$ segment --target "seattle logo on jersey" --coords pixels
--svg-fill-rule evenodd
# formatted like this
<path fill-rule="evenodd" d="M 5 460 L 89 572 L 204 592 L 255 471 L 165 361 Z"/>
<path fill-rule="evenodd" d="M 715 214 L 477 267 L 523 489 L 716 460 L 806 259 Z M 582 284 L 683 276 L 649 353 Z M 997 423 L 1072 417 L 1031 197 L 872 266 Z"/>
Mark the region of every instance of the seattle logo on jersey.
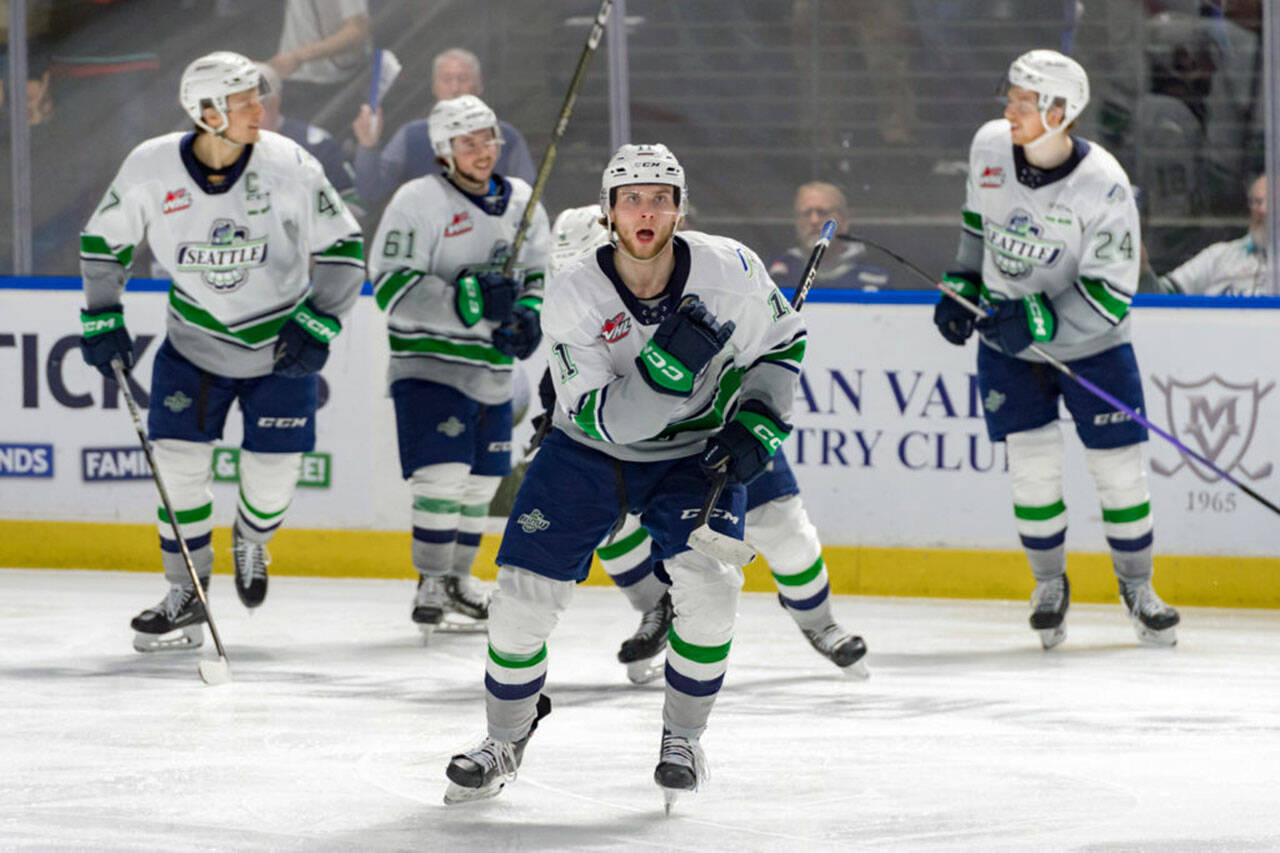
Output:
<path fill-rule="evenodd" d="M 176 269 L 180 272 L 199 272 L 207 285 L 217 292 L 228 293 L 239 289 L 247 280 L 250 269 L 266 265 L 268 245 L 266 237 L 251 238 L 248 227 L 236 224 L 231 219 L 217 219 L 212 226 L 208 243 L 182 243 L 178 248 Z"/>
<path fill-rule="evenodd" d="M 601 337 L 608 343 L 614 343 L 621 340 L 627 336 L 631 329 L 631 317 L 625 312 L 620 312 L 616 315 L 605 321 L 601 330 Z"/>
<path fill-rule="evenodd" d="M 1054 266 L 1066 249 L 1063 241 L 1047 239 L 1043 227 L 1036 223 L 1028 213 L 1016 208 L 1009 216 L 1007 223 L 1004 227 L 988 220 L 984 242 L 990 250 L 994 264 L 1007 279 L 1020 279 L 1029 276 L 1036 267 L 1048 268 Z"/>

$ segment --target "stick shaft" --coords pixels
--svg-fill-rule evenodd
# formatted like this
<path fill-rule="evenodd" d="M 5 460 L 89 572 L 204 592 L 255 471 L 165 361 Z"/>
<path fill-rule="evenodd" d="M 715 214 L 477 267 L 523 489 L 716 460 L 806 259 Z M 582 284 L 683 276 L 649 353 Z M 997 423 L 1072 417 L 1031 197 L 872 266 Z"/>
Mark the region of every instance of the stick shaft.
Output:
<path fill-rule="evenodd" d="M 111 365 L 147 460 L 155 483 L 185 564 L 195 588 L 197 595 L 205 609 L 207 623 L 219 657 L 225 660 L 226 655 L 212 616 L 205 591 L 196 571 L 185 539 L 180 531 L 175 513 L 159 468 L 156 463 L 150 442 L 136 402 L 129 387 L 120 359 L 112 359 Z"/>
<path fill-rule="evenodd" d="M 544 191 L 552 166 L 556 158 L 558 145 L 564 134 L 589 62 L 596 49 L 603 34 L 613 0 L 603 0 L 588 35 L 587 41 L 580 56 L 547 147 L 540 164 L 531 193 L 514 236 L 508 256 L 504 264 L 503 276 L 510 277 L 532 221 L 533 216 Z"/>
<path fill-rule="evenodd" d="M 791 301 L 792 309 L 799 310 L 802 306 L 816 278 L 818 267 L 825 252 L 835 234 L 836 224 L 835 220 L 829 220 L 823 225 L 819 239 L 814 244 L 798 285 Z"/>

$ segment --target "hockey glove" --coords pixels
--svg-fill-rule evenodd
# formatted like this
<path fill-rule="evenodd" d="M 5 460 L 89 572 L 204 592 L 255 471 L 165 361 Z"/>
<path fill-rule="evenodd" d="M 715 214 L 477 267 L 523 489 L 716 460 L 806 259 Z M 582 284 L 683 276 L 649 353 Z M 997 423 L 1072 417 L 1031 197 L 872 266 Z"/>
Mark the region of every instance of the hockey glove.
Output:
<path fill-rule="evenodd" d="M 320 311 L 307 299 L 296 308 L 291 316 L 280 329 L 274 351 L 275 373 L 288 378 L 301 378 L 318 372 L 326 364 L 330 344 L 337 336 L 341 329 L 341 324 L 337 317 Z"/>
<path fill-rule="evenodd" d="M 973 332 L 975 320 L 973 313 L 950 297 L 940 293 L 940 298 L 935 308 L 933 320 L 943 337 L 953 345 L 964 345 Z M 978 303 L 980 289 L 976 274 L 964 272 L 949 272 L 944 275 L 942 285 L 962 298 L 972 303 Z"/>
<path fill-rule="evenodd" d="M 996 304 L 994 312 L 976 322 L 975 327 L 996 342 L 1002 351 L 1009 355 L 1016 355 L 1033 343 L 1044 343 L 1052 340 L 1056 332 L 1057 318 L 1049 298 L 1042 294 L 1034 294 L 1020 299 L 1005 300 Z"/>
<path fill-rule="evenodd" d="M 513 307 L 511 320 L 502 326 L 494 330 L 492 337 L 493 346 L 502 354 L 523 360 L 529 357 L 537 349 L 542 337 L 539 311 L 522 301 Z"/>
<path fill-rule="evenodd" d="M 783 421 L 768 405 L 758 400 L 747 400 L 741 405 L 733 419 L 716 435 L 710 438 L 699 461 L 702 468 L 711 476 L 725 470 L 730 480 L 748 484 L 764 471 L 770 459 L 790 433 L 793 427 Z"/>
<path fill-rule="evenodd" d="M 465 273 L 458 278 L 455 308 L 464 326 L 472 327 L 481 319 L 502 323 L 508 322 L 511 318 L 518 288 L 518 282 L 503 276 L 500 272 L 492 271 L 481 273 Z"/>
<path fill-rule="evenodd" d="M 107 378 L 115 379 L 111 363 L 112 359 L 119 358 L 126 373 L 131 370 L 135 362 L 132 341 L 125 327 L 121 305 L 117 304 L 92 311 L 82 310 L 80 314 L 83 332 L 79 343 L 85 362 L 98 369 Z"/>
<path fill-rule="evenodd" d="M 690 296 L 684 299 L 676 311 L 663 320 L 636 359 L 640 374 L 656 392 L 678 396 L 688 396 L 692 392 L 695 376 L 724 348 L 736 327 L 732 321 L 720 325 L 697 297 Z"/>

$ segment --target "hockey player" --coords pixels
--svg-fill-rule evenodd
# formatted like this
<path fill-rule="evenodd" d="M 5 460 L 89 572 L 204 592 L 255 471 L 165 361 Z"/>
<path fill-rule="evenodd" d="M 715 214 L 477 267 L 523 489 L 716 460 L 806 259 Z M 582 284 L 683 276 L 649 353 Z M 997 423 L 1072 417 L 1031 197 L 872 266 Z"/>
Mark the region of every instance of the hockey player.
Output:
<path fill-rule="evenodd" d="M 699 741 L 725 673 L 742 570 L 689 550 L 685 543 L 714 471 L 731 475 L 710 522 L 720 532 L 741 538 L 746 482 L 758 475 L 786 435 L 804 337 L 803 323 L 770 280 L 758 255 L 735 240 L 676 229 L 688 202 L 684 170 L 664 145 L 623 145 L 602 174 L 601 201 L 612 241 L 562 270 L 550 287 L 543 321 L 550 341 L 556 394 L 555 429 L 546 437 L 519 490 L 498 554 L 498 588 L 491 602 L 485 683 L 488 735 L 479 746 L 450 760 L 446 803 L 495 795 L 514 776 L 534 727 L 551 708 L 542 691 L 547 665 L 545 642 L 578 582 L 586 577 L 592 552 L 628 512 L 637 512 L 654 537 L 654 557 L 665 562 L 674 607 L 657 781 L 670 803 L 676 791 L 694 790 L 706 771 Z"/>
<path fill-rule="evenodd" d="M 480 622 L 487 618 L 488 602 L 470 578 L 489 505 L 502 478 L 510 472 L 512 361 L 530 356 L 541 341 L 540 316 L 548 233 L 546 212 L 538 206 L 511 279 L 501 273 L 515 232 L 531 196 L 531 187 L 521 179 L 493 173 L 502 138 L 496 114 L 476 96 L 465 95 L 437 103 L 428 117 L 430 136 L 442 173 L 413 179 L 397 190 L 379 225 L 370 262 L 377 305 L 386 312 L 391 355 L 388 381 L 394 402 L 402 473 L 412 488 L 412 563 L 420 576 L 411 616 L 426 636 L 444 621 L 446 611 Z"/>
<path fill-rule="evenodd" d="M 87 304 L 82 347 L 86 361 L 111 378 L 113 358 L 129 369 L 135 361 L 121 302 L 134 251 L 145 236 L 155 257 L 173 274 L 165 340 L 154 358 L 147 429 L 198 576 L 207 584 L 212 565 L 212 451 L 233 401 L 238 401 L 245 422 L 239 459 L 240 493 L 232 539 L 236 590 L 246 607 L 260 606 L 267 591 L 268 542 L 281 524 L 295 488 L 303 452 L 314 448 L 319 371 L 364 278 L 363 241 L 358 227 L 315 159 L 289 139 L 261 129 L 260 73 L 245 56 L 217 51 L 189 63 L 180 80 L 180 101 L 196 128 L 146 140 L 128 155 L 81 237 L 81 265 Z M 158 525 L 165 576 L 172 586 L 164 600 L 132 620 L 137 650 L 200 646 L 205 618 L 162 505 Z"/>
<path fill-rule="evenodd" d="M 831 612 L 829 581 L 816 531 L 800 501 L 799 488 L 783 451 L 779 449 L 760 476 L 746 485 L 746 540 L 762 553 L 771 567 L 780 602 L 816 650 L 852 677 L 866 678 L 865 642 L 839 626 Z M 646 683 L 663 673 L 658 656 L 665 650 L 673 614 L 665 569 L 651 559 L 652 541 L 636 514 L 630 514 L 612 540 L 595 551 L 604 569 L 642 616 L 638 630 L 622 643 L 617 655 L 634 684 Z M 584 252 L 608 241 L 598 205 L 563 210 L 553 225 L 548 269 L 551 276 Z M 549 370 L 539 389 L 548 417 L 556 404 Z"/>
<path fill-rule="evenodd" d="M 1067 518 L 1062 489 L 1062 438 L 1058 424 L 1059 396 L 1072 414 L 1099 497 L 1121 598 L 1141 641 L 1173 645 L 1179 616 L 1152 588 L 1152 518 L 1142 452 L 1147 430 L 1072 382 L 1027 349 L 1033 343 L 1138 411 L 1144 406 L 1140 377 L 1130 340 L 1129 306 L 1138 285 L 1140 237 L 1138 215 L 1128 178 L 1114 158 L 1097 143 L 1070 135 L 1071 128 L 1089 100 L 1087 73 L 1073 60 L 1052 50 L 1032 50 L 1010 65 L 1004 118 L 986 123 L 975 135 L 970 152 L 968 186 L 956 269 L 946 274 L 944 284 L 968 300 L 981 300 L 995 310 L 979 321 L 950 298 L 940 299 L 933 319 L 948 342 L 963 345 L 975 327 L 981 331 L 977 375 L 990 439 L 1007 443 L 1016 524 L 1036 581 L 1030 621 L 1047 650 L 1065 639 L 1065 615 L 1070 601 L 1064 546 Z"/>

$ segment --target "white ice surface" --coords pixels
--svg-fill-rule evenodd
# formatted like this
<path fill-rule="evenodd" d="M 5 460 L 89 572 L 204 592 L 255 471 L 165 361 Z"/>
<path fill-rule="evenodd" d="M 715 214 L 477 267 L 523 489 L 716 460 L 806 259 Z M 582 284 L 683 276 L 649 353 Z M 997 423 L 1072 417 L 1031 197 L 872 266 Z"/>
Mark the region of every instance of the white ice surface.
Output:
<path fill-rule="evenodd" d="M 668 820 L 652 777 L 659 737 L 662 684 L 632 688 L 612 655 L 636 620 L 616 591 L 582 587 L 549 644 L 552 713 L 533 738 L 519 779 L 494 801 L 451 807 L 441 805 L 446 759 L 483 733 L 482 635 L 439 636 L 425 649 L 409 620 L 410 582 L 273 578 L 267 603 L 251 616 L 238 604 L 227 577 L 214 578 L 214 611 L 231 657 L 232 684 L 208 688 L 196 677 L 197 652 L 145 656 L 131 651 L 128 619 L 165 591 L 158 575 L 0 569 L 0 848 L 84 849 L 529 850 L 669 849 L 689 851 L 899 849 L 1275 850 L 1280 837 L 1280 612 L 1187 609 L 1176 650 L 1140 648 L 1118 605 L 1074 605 L 1064 646 L 1042 653 L 1019 603 L 840 598 L 836 613 L 869 641 L 870 682 L 851 682 L 813 653 L 770 595 L 744 594 L 726 682 L 704 741 L 713 776 L 702 792 L 682 798 Z"/>

